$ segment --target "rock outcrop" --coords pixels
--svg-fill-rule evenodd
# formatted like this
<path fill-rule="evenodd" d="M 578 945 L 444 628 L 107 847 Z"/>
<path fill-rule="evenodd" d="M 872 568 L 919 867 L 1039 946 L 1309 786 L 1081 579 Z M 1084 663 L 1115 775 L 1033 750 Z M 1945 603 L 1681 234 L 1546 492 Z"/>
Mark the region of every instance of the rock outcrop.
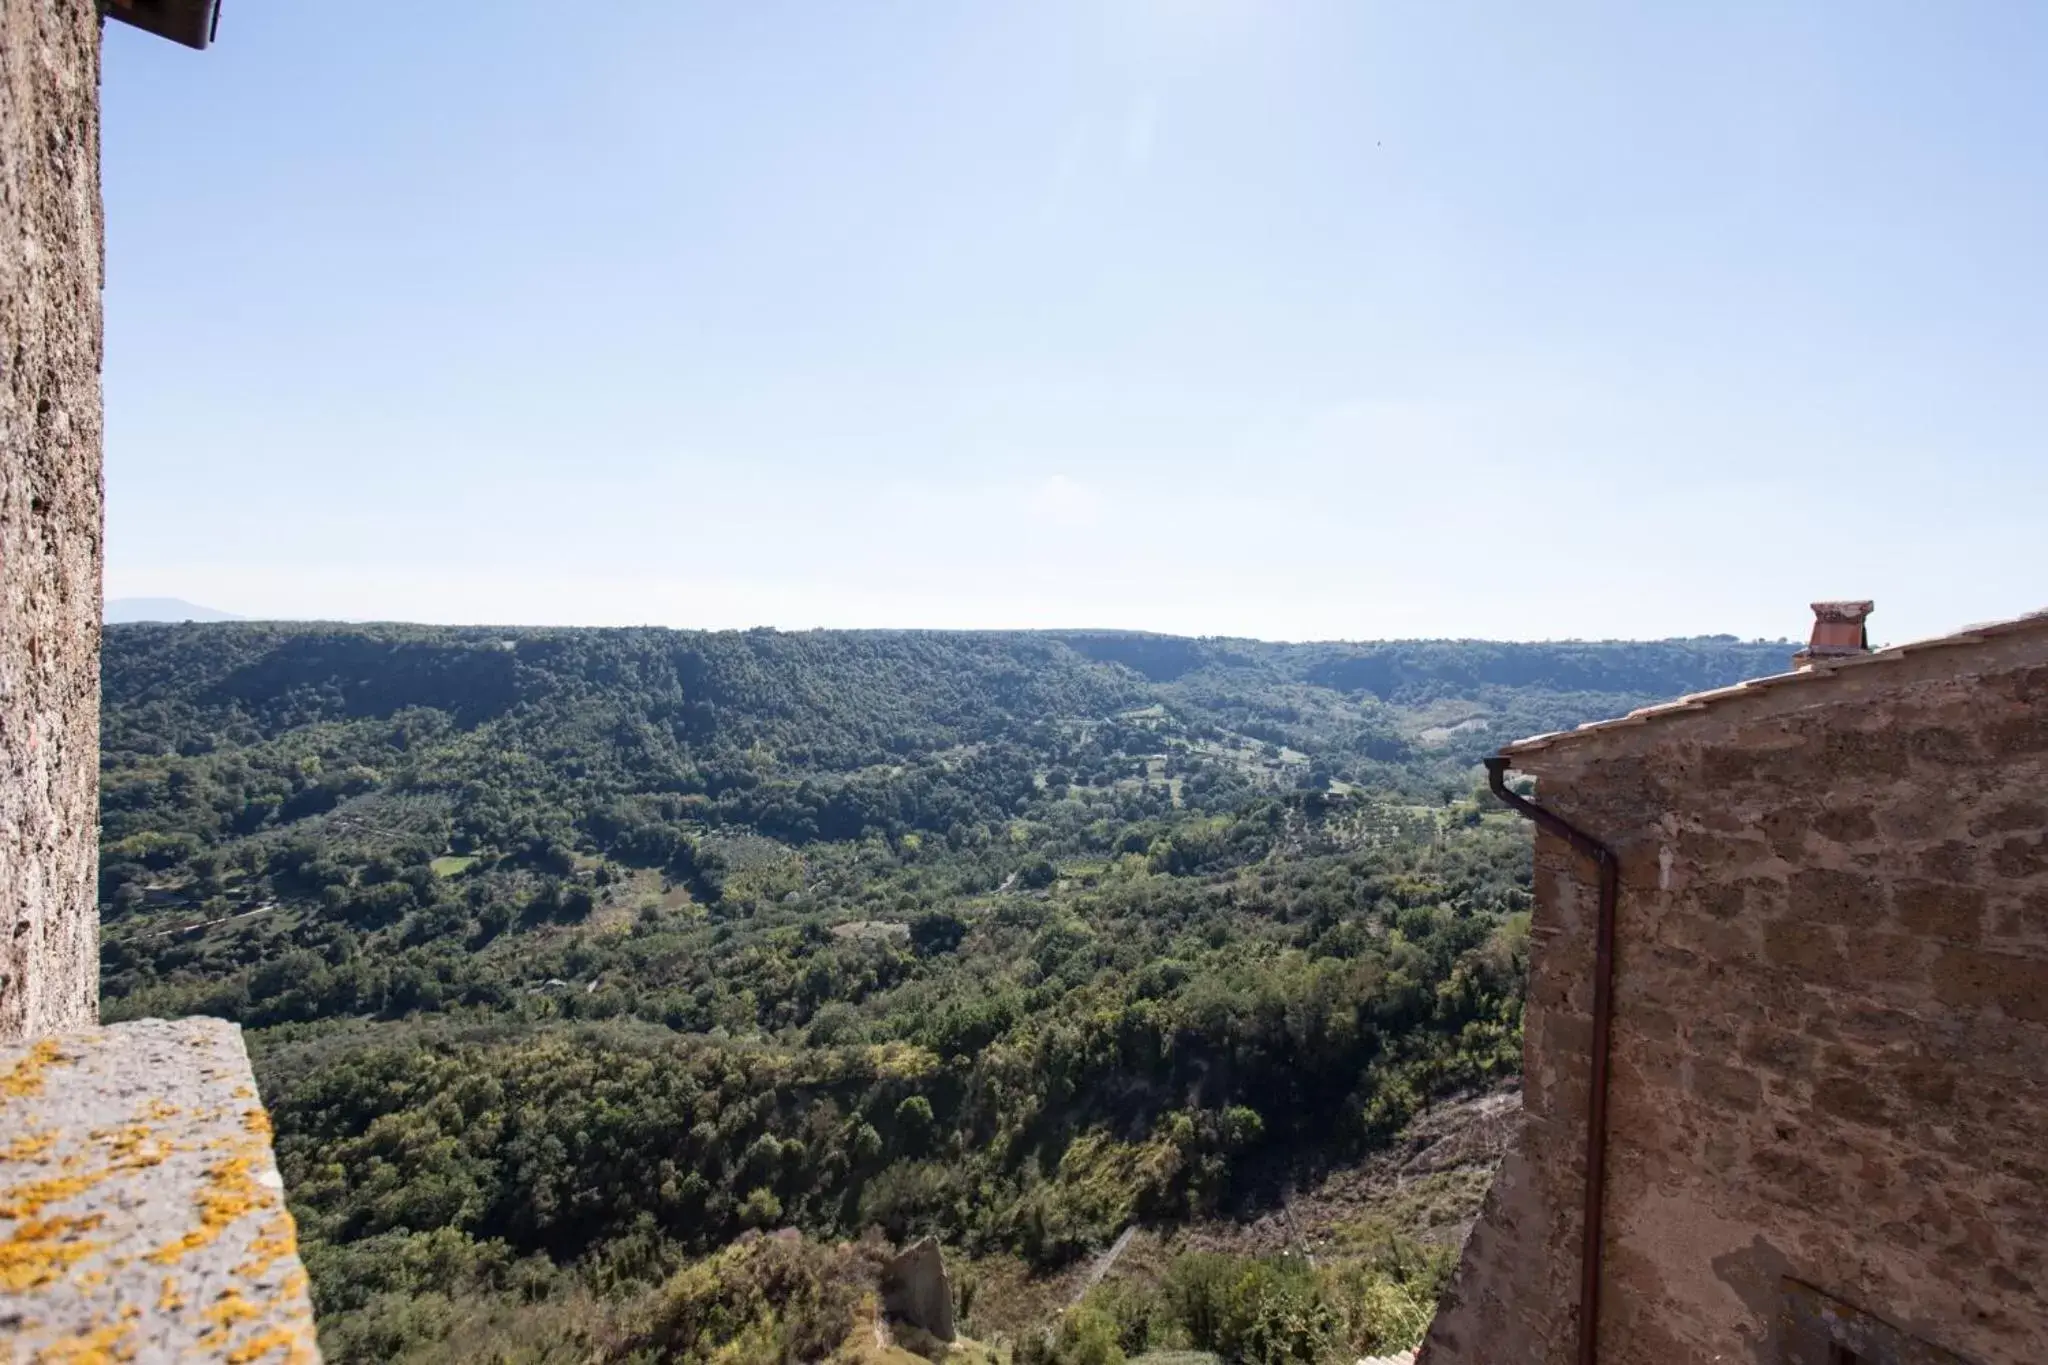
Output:
<path fill-rule="evenodd" d="M 884 1311 L 943 1341 L 951 1341 L 955 1336 L 952 1289 L 938 1244 L 927 1236 L 884 1265 L 881 1281 Z"/>

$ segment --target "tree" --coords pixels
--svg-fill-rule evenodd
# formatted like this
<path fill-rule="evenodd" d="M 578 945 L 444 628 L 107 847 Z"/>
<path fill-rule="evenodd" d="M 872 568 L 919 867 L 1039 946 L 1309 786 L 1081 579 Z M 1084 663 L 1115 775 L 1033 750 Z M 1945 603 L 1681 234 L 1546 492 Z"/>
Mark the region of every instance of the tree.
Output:
<path fill-rule="evenodd" d="M 771 1189 L 763 1186 L 752 1189 L 739 1207 L 738 1216 L 743 1225 L 754 1228 L 771 1227 L 779 1224 L 783 1216 L 783 1205 Z"/>
<path fill-rule="evenodd" d="M 934 1125 L 934 1116 L 930 1102 L 923 1095 L 912 1095 L 900 1102 L 896 1109 L 894 1119 L 898 1151 L 908 1156 L 923 1156 L 930 1150 Z"/>
<path fill-rule="evenodd" d="M 965 937 L 968 929 L 967 922 L 955 913 L 935 910 L 916 916 L 910 923 L 910 940 L 915 951 L 924 957 L 953 952 Z"/>

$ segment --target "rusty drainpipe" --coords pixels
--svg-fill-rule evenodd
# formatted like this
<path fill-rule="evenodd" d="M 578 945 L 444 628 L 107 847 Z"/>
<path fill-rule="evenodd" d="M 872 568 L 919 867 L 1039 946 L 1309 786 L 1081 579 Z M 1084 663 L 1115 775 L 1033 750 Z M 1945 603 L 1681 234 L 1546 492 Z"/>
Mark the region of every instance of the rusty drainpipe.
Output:
<path fill-rule="evenodd" d="M 1613 1006 L 1612 985 L 1616 911 L 1618 899 L 1619 865 L 1614 851 L 1551 811 L 1509 790 L 1504 779 L 1512 761 L 1505 754 L 1485 758 L 1490 789 L 1504 803 L 1594 861 L 1598 869 L 1598 910 L 1582 1237 L 1577 1365 L 1596 1365 L 1601 1267 L 1609 1060 Z"/>

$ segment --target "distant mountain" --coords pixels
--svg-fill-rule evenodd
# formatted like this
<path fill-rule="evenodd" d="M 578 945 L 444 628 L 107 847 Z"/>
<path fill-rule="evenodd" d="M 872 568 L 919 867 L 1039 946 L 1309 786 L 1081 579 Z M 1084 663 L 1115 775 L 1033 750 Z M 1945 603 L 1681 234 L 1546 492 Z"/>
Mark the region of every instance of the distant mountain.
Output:
<path fill-rule="evenodd" d="M 222 622 L 242 619 L 229 613 L 174 598 L 150 597 L 109 599 L 104 606 L 104 621 L 108 624 L 147 622 Z"/>

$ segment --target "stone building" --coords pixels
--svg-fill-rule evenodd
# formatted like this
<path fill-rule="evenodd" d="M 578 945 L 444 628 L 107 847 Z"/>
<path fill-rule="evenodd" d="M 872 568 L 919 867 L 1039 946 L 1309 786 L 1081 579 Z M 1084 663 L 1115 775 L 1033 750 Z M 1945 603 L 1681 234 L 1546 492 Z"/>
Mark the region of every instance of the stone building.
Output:
<path fill-rule="evenodd" d="M 98 1027 L 97 813 L 102 534 L 101 435 L 102 216 L 99 179 L 100 15 L 89 0 L 0 0 L 0 1360 L 318 1362 L 307 1290 L 248 1059 L 235 1026 L 204 1018 Z M 215 0 L 110 0 L 110 11 L 146 30 L 197 47 L 211 39 Z"/>
<path fill-rule="evenodd" d="M 1509 746 L 1494 763 L 1497 792 L 1510 769 L 1536 777 L 1536 900 L 1525 1028 L 1525 1128 L 1498 1177 L 1420 1357 L 1426 1365 L 1682 1365 L 1749 1361 L 1762 1365 L 2037 1365 L 2048 1360 L 2048 613 L 1871 654 L 1861 628 L 1869 603 L 1819 605 L 1814 641 L 1796 671 Z M 1602 899 L 1611 907 L 1609 990 L 1602 1001 Z"/>

